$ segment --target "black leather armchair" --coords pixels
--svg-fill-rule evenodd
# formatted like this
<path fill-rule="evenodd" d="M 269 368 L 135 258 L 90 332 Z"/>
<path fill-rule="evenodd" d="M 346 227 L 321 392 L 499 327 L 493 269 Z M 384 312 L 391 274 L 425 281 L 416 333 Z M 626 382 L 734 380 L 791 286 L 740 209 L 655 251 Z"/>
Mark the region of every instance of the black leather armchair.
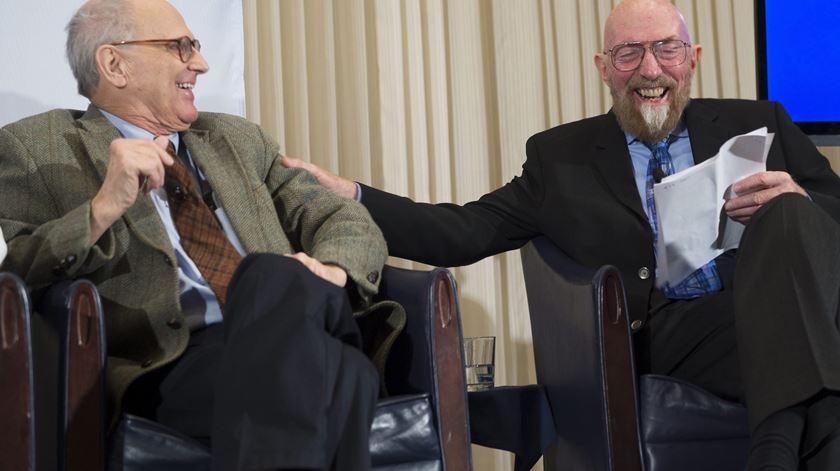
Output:
<path fill-rule="evenodd" d="M 104 358 L 85 358 L 78 355 L 102 354 L 96 336 L 104 327 L 90 323 L 102 320 L 95 289 L 89 282 L 64 283 L 54 291 L 68 294 L 62 301 L 68 303 L 57 315 L 43 316 L 33 314 L 28 291 L 21 279 L 10 273 L 0 273 L 0 398 L 0 416 L 3 420 L 0 430 L 0 470 L 47 471 L 62 469 L 65 462 L 75 462 L 74 469 L 95 469 L 104 461 L 86 453 L 86 444 L 65 442 L 65 439 L 97 437 L 90 432 L 102 431 L 104 395 L 100 370 L 85 368 L 91 364 L 104 364 Z M 84 428 L 85 434 L 75 432 Z"/>
<path fill-rule="evenodd" d="M 521 250 L 532 327 L 537 379 L 546 388 L 558 436 L 545 454 L 545 470 L 653 471 L 690 470 L 742 471 L 745 467 L 749 436 L 745 407 L 723 400 L 698 387 L 676 379 L 657 375 L 636 376 L 624 290 L 618 270 L 611 266 L 589 269 L 576 264 L 545 237 L 539 237 Z"/>
<path fill-rule="evenodd" d="M 423 271 L 384 267 L 379 297 L 398 301 L 407 311 L 407 325 L 395 342 L 385 368 L 386 386 L 391 396 L 378 404 L 371 432 L 370 445 L 374 470 L 471 470 L 470 437 L 466 403 L 461 327 L 454 279 L 446 269 Z M 102 373 L 104 368 L 104 319 L 95 286 L 85 281 L 53 287 L 43 299 L 40 308 L 49 319 L 51 328 L 66 340 L 60 353 L 61 375 L 58 448 L 59 468 L 71 471 L 103 470 L 107 452 L 108 470 L 190 470 L 209 469 L 209 453 L 202 445 L 158 424 L 141 418 L 124 415 L 106 447 L 104 437 L 104 402 Z"/>

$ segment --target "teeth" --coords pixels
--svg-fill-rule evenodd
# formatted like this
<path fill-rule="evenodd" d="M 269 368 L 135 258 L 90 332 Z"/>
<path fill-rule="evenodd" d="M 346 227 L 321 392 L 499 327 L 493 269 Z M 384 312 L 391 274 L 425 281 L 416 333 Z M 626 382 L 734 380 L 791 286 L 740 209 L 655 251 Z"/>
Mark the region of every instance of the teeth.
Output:
<path fill-rule="evenodd" d="M 177 86 L 182 89 L 190 89 L 190 90 L 194 88 L 194 84 L 188 83 L 178 83 Z"/>
<path fill-rule="evenodd" d="M 653 98 L 660 97 L 664 93 L 665 89 L 664 87 L 657 87 L 655 88 L 648 88 L 644 89 L 642 88 L 638 89 L 638 93 L 643 97 L 648 98 Z"/>

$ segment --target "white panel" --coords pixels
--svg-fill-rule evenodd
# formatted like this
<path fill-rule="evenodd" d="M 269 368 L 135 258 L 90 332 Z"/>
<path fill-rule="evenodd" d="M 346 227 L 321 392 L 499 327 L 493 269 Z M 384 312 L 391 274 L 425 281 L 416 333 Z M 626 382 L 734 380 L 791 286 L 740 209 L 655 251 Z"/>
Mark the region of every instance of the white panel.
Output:
<path fill-rule="evenodd" d="M 0 4 L 0 59 L 4 69 L 0 77 L 0 126 L 29 115 L 55 108 L 86 108 L 87 100 L 77 94 L 75 82 L 64 55 L 66 38 L 65 26 L 81 2 L 46 0 L 3 0 Z M 172 2 L 181 12 L 195 36 L 201 40 L 204 54 L 211 67 L 210 72 L 199 79 L 196 89 L 196 101 L 200 110 L 217 111 L 244 115 L 243 37 L 242 9 L 240 0 L 207 0 L 200 2 L 185 0 L 176 0 Z"/>

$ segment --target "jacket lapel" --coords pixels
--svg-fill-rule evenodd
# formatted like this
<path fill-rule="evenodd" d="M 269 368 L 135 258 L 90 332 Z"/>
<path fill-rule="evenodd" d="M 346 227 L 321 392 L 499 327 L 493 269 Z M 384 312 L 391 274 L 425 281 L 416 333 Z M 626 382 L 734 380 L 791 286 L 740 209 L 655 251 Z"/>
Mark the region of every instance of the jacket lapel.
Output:
<path fill-rule="evenodd" d="M 264 243 L 267 238 L 251 197 L 252 190 L 246 171 L 241 165 L 234 148 L 222 134 L 213 135 L 207 130 L 192 128 L 181 134 L 191 157 L 207 180 L 220 207 L 225 208 L 225 212 L 245 250 L 249 253 L 268 250 L 268 246 Z"/>
<path fill-rule="evenodd" d="M 596 150 L 594 164 L 603 176 L 608 186 L 620 202 L 640 217 L 643 221 L 647 220 L 634 179 L 634 172 L 625 136 L 618 125 L 612 111 L 603 117 L 604 122 L 596 134 L 594 145 Z"/>
<path fill-rule="evenodd" d="M 719 151 L 721 145 L 735 135 L 721 124 L 718 113 L 697 100 L 692 100 L 684 112 L 684 117 L 689 133 L 694 161 L 698 164 L 716 155 Z"/>
<path fill-rule="evenodd" d="M 94 107 L 90 106 L 79 120 L 79 136 L 95 169 L 99 176 L 101 182 L 104 182 L 108 164 L 109 148 L 112 141 L 121 137 L 117 129 Z M 145 243 L 163 252 L 175 256 L 165 229 L 150 198 L 144 195 L 139 195 L 134 205 L 126 211 L 123 217 L 128 227 Z"/>

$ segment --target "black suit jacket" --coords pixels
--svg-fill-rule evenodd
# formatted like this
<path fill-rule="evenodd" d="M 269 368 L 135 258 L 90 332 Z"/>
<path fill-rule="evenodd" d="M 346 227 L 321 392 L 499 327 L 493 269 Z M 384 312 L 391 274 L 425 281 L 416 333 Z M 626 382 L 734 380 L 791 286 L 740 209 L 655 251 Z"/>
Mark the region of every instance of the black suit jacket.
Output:
<path fill-rule="evenodd" d="M 621 271 L 628 294 L 631 318 L 645 320 L 654 288 L 655 264 L 651 231 L 635 184 L 632 165 L 624 134 L 611 113 L 559 126 L 532 136 L 527 143 L 527 158 L 521 175 L 502 187 L 466 205 L 417 203 L 368 187 L 363 187 L 363 202 L 383 231 L 392 255 L 436 265 L 449 266 L 468 264 L 490 255 L 520 247 L 537 235 L 544 234 L 577 262 L 592 268 L 611 263 Z M 767 169 L 788 171 L 800 185 L 807 190 L 814 201 L 840 223 L 840 180 L 806 135 L 800 131 L 778 103 L 741 100 L 693 99 L 684 113 L 695 162 L 699 163 L 715 155 L 728 138 L 766 126 L 775 136 L 767 161 Z M 723 279 L 731 279 L 731 264 L 718 264 Z"/>

